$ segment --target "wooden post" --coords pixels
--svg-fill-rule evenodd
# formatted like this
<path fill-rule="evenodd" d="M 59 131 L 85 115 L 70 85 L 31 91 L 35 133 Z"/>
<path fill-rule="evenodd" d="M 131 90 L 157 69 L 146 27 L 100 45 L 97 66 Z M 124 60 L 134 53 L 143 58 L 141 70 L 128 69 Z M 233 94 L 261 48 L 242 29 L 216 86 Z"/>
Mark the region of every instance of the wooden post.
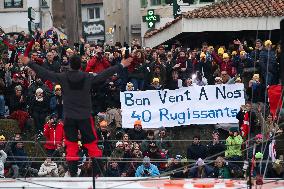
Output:
<path fill-rule="evenodd" d="M 80 35 L 81 37 L 82 35 L 82 28 L 81 9 L 81 0 L 64 0 L 64 5 L 66 17 L 65 23 L 66 21 L 66 33 L 68 38 L 69 46 L 73 46 L 74 43 L 79 42 Z"/>

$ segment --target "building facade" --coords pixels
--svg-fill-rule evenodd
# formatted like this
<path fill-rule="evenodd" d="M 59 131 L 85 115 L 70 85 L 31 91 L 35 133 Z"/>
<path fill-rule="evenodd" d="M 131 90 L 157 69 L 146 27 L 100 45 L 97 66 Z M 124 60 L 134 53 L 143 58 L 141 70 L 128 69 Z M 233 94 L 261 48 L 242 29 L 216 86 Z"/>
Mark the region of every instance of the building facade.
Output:
<path fill-rule="evenodd" d="M 104 42 L 105 40 L 105 28 L 104 15 L 103 0 L 81 0 L 82 21 L 82 34 L 86 41 L 91 42 L 97 43 L 98 42 Z"/>
<path fill-rule="evenodd" d="M 155 23 L 155 27 L 150 29 L 147 23 L 148 22 L 143 21 L 142 17 L 140 18 L 141 24 L 141 38 L 143 38 L 146 32 L 152 29 L 157 29 L 164 26 L 168 23 L 174 20 L 173 11 L 173 6 L 166 4 L 166 0 L 140 0 L 140 11 L 142 16 L 146 16 L 148 12 L 148 10 L 154 10 L 154 14 L 159 16 L 160 17 L 159 21 Z M 181 0 L 178 0 L 178 5 L 180 5 L 180 14 L 186 12 L 212 4 L 212 3 L 220 1 L 221 0 L 194 0 L 194 4 L 188 5 L 190 4 L 185 3 Z"/>
<path fill-rule="evenodd" d="M 53 17 L 54 21 L 53 23 L 54 27 L 58 29 L 60 32 L 66 34 L 69 42 L 69 44 L 78 43 L 79 39 L 82 35 L 82 25 L 81 4 L 81 0 L 52 0 L 53 7 L 52 8 Z"/>
<path fill-rule="evenodd" d="M 224 0 L 210 5 L 186 12 L 176 19 L 160 27 L 158 27 L 153 30 L 149 31 L 144 35 L 143 44 L 150 47 L 155 47 L 173 40 L 177 40 L 185 46 L 190 47 L 191 43 L 199 42 L 199 46 L 203 41 L 198 41 L 202 38 L 214 45 L 214 42 L 219 40 L 220 42 L 226 40 L 230 42 L 236 39 L 246 39 L 248 43 L 253 44 L 256 38 L 259 39 L 266 40 L 270 35 L 272 41 L 279 41 L 279 36 L 280 22 L 283 18 L 284 14 L 284 0 L 279 0 L 277 4 L 272 1 L 262 0 Z"/>
<path fill-rule="evenodd" d="M 106 43 L 112 45 L 119 41 L 122 45 L 125 42 L 129 44 L 135 39 L 141 40 L 141 25 L 140 18 L 141 20 L 140 9 L 140 0 L 104 0 L 104 9 L 105 21 L 105 25 L 106 31 L 105 29 Z"/>
<path fill-rule="evenodd" d="M 18 32 L 23 31 L 28 32 L 28 7 L 32 7 L 35 11 L 35 20 L 33 21 L 36 25 L 38 27 L 45 31 L 49 29 L 53 26 L 52 13 L 52 1 L 50 0 L 0 0 L 0 21 L 1 19 L 0 25 L 5 32 Z"/>

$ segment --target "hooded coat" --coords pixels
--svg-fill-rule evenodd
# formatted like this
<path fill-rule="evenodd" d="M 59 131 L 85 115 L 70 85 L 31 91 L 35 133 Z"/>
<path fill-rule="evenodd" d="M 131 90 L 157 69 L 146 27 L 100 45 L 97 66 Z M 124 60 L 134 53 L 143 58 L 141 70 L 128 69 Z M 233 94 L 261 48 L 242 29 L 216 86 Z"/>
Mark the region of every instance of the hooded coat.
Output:
<path fill-rule="evenodd" d="M 58 177 L 58 171 L 57 164 L 54 162 L 49 162 L 45 161 L 41 166 L 39 170 L 38 175 L 41 177 Z"/>
<path fill-rule="evenodd" d="M 0 178 L 3 177 L 4 177 L 4 163 L 6 162 L 7 154 L 2 150 L 0 150 Z"/>
<path fill-rule="evenodd" d="M 89 119 L 91 114 L 92 109 L 91 96 L 90 91 L 93 85 L 103 82 L 107 78 L 111 76 L 122 68 L 121 64 L 116 65 L 110 68 L 95 76 L 92 74 L 75 70 L 72 70 L 68 72 L 60 73 L 54 73 L 45 69 L 38 65 L 34 63 L 30 62 L 29 67 L 35 71 L 40 77 L 53 82 L 57 83 L 61 85 L 64 98 L 63 110 L 65 118 L 80 119 Z"/>

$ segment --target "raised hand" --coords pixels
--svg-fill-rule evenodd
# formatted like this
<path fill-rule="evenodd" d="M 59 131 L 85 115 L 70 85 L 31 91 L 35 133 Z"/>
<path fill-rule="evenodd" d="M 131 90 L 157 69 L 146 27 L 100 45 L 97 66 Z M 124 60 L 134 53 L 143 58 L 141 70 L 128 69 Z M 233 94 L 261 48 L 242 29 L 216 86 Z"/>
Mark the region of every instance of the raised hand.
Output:
<path fill-rule="evenodd" d="M 30 63 L 30 58 L 26 57 L 23 55 L 22 55 L 19 57 L 24 65 L 28 65 L 29 61 Z"/>
<path fill-rule="evenodd" d="M 126 59 L 122 59 L 121 65 L 122 63 L 123 67 L 128 67 L 130 64 L 131 66 L 131 64 L 133 60 L 133 59 L 134 58 L 130 57 Z"/>
<path fill-rule="evenodd" d="M 81 37 L 80 40 L 80 42 L 84 44 L 85 42 L 84 38 Z"/>
<path fill-rule="evenodd" d="M 233 41 L 235 45 L 241 45 L 241 43 L 239 39 Z"/>

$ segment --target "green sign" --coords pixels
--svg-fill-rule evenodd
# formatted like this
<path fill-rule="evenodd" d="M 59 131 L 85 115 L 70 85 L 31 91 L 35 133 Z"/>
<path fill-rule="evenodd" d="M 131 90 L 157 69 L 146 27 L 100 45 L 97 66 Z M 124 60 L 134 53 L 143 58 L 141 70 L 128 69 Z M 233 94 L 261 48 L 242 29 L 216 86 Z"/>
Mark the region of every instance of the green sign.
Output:
<path fill-rule="evenodd" d="M 35 20 L 35 14 L 36 16 L 35 10 L 31 7 L 29 7 L 28 10 L 28 18 L 31 20 Z"/>
<path fill-rule="evenodd" d="M 28 21 L 28 28 L 30 33 L 34 33 L 36 29 L 36 26 L 34 22 L 32 21 Z"/>
<path fill-rule="evenodd" d="M 148 28 L 153 29 L 151 28 L 155 28 L 155 23 L 160 21 L 160 17 L 159 15 L 155 15 L 154 11 L 155 10 L 151 9 L 147 11 L 147 15 L 142 17 L 143 21 L 143 22 L 147 22 Z"/>
<path fill-rule="evenodd" d="M 34 22 L 33 22 L 35 19 L 36 14 L 35 10 L 31 7 L 29 7 L 28 10 L 28 19 L 29 17 L 28 26 L 29 31 L 32 35 L 35 31 L 36 29 L 36 26 Z"/>

